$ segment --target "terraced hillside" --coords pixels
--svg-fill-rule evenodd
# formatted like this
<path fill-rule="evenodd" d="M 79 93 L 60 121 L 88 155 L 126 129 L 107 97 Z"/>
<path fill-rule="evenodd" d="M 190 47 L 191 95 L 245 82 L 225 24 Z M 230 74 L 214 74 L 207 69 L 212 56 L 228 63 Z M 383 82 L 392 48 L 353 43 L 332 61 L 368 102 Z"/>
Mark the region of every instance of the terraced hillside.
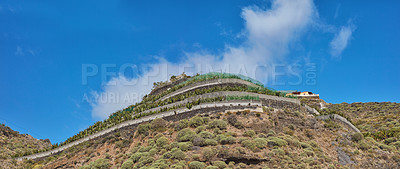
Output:
<path fill-rule="evenodd" d="M 51 168 L 183 168 L 281 168 L 399 168 L 398 159 L 395 152 L 379 151 L 370 151 L 362 147 L 365 141 L 369 146 L 368 138 L 362 138 L 340 122 L 329 120 L 325 121 L 317 119 L 304 109 L 289 108 L 281 109 L 246 105 L 248 106 L 233 106 L 232 109 L 226 110 L 212 108 L 202 109 L 198 112 L 194 111 L 183 114 L 179 117 L 160 118 L 116 131 L 67 149 L 59 154 L 33 161 L 23 161 L 32 167 Z"/>
<path fill-rule="evenodd" d="M 248 78 L 230 74 L 225 74 L 211 73 L 193 77 L 167 90 L 160 92 L 156 95 L 149 95 L 144 97 L 142 102 L 138 103 L 118 112 L 111 114 L 109 118 L 103 121 L 98 122 L 76 135 L 69 138 L 58 147 L 51 151 L 43 152 L 34 155 L 17 158 L 18 159 L 28 158 L 28 159 L 46 156 L 62 151 L 65 149 L 83 142 L 105 134 L 114 130 L 141 122 L 143 117 L 148 117 L 145 119 L 149 120 L 167 115 L 171 115 L 172 111 L 175 113 L 178 111 L 184 112 L 191 109 L 194 106 L 200 106 L 206 104 L 218 102 L 227 101 L 227 99 L 236 97 L 236 95 L 217 94 L 214 92 L 231 91 L 236 91 L 242 98 L 239 97 L 235 100 L 254 100 L 251 98 L 253 97 L 272 95 L 276 97 L 266 99 L 262 97 L 261 103 L 281 107 L 300 103 L 296 99 L 281 98 L 284 94 L 265 88 L 258 82 Z M 244 92 L 257 95 L 249 98 L 242 96 Z M 195 101 L 194 97 L 202 94 L 208 94 L 208 97 L 198 97 Z M 227 106 L 223 104 L 214 104 L 214 107 Z M 234 103 L 234 99 L 229 101 Z M 287 102 L 287 103 L 280 102 L 282 101 Z"/>
<path fill-rule="evenodd" d="M 398 167 L 399 149 L 395 146 L 399 136 L 390 137 L 395 140 L 385 145 L 392 146 L 390 150 L 380 144 L 376 137 L 367 137 L 375 134 L 362 130 L 363 134 L 359 133 L 357 127 L 363 127 L 357 123 L 356 128 L 351 122 L 355 121 L 347 112 L 340 110 L 336 112 L 336 105 L 327 104 L 322 100 L 299 100 L 295 98 L 288 98 L 282 93 L 266 88 L 256 81 L 245 77 L 229 74 L 212 73 L 192 77 L 172 86 L 168 83 L 164 86 L 154 87 L 157 91 L 145 96 L 142 101 L 123 110 L 114 113 L 106 120 L 98 122 L 51 150 L 17 158 L 24 165 L 32 167 L 55 168 L 142 168 L 192 168 L 246 168 L 280 167 L 287 168 L 299 167 L 304 168 L 370 167 Z M 368 150 L 372 147 L 373 151 Z"/>

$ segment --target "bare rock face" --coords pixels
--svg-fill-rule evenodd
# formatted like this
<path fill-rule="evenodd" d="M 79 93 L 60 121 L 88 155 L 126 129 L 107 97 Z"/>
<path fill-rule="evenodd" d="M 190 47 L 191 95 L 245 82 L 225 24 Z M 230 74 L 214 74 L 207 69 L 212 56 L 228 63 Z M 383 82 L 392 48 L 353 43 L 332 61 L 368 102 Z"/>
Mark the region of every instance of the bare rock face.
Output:
<path fill-rule="evenodd" d="M 10 127 L 6 126 L 3 124 L 1 124 L 0 127 L 0 135 L 4 136 L 8 138 L 15 137 L 19 135 L 20 134 L 16 131 L 13 131 Z"/>
<path fill-rule="evenodd" d="M 51 141 L 48 139 L 44 139 L 44 142 L 51 144 Z"/>
<path fill-rule="evenodd" d="M 351 159 L 346 153 L 346 152 L 343 151 L 341 147 L 336 147 L 338 155 L 338 160 L 341 165 L 354 164 L 355 164 Z"/>

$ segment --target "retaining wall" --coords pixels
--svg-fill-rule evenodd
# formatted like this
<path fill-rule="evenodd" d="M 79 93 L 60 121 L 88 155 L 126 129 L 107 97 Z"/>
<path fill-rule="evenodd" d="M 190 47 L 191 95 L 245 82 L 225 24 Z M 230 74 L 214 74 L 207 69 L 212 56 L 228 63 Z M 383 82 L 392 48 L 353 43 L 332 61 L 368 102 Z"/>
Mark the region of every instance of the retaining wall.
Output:
<path fill-rule="evenodd" d="M 325 115 L 317 116 L 317 118 L 322 120 L 326 120 L 330 119 L 339 121 L 346 125 L 352 130 L 355 132 L 359 132 L 361 131 L 357 128 L 345 118 L 339 115 L 335 114 L 328 114 L 330 115 Z"/>
<path fill-rule="evenodd" d="M 233 91 L 220 91 L 216 92 L 208 93 L 191 97 L 181 101 L 158 107 L 143 111 L 142 113 L 147 113 L 153 111 L 157 111 L 163 108 L 167 108 L 180 105 L 184 105 L 189 102 L 195 101 L 199 99 L 209 98 L 213 98 L 223 96 L 229 96 L 227 95 L 236 96 L 252 96 L 259 97 L 263 102 L 263 106 L 266 106 L 279 109 L 282 108 L 288 108 L 287 106 L 291 105 L 292 109 L 293 108 L 293 104 L 298 105 L 300 105 L 300 101 L 296 99 L 288 98 L 281 97 L 268 95 L 249 92 Z"/>
<path fill-rule="evenodd" d="M 255 84 L 244 80 L 238 79 L 232 79 L 229 78 L 225 79 L 216 79 L 198 82 L 195 83 L 181 88 L 160 98 L 159 100 L 164 100 L 170 97 L 171 97 L 199 88 L 203 87 L 207 87 L 215 85 L 230 84 L 237 84 L 251 86 L 255 87 L 259 87 L 259 86 Z"/>

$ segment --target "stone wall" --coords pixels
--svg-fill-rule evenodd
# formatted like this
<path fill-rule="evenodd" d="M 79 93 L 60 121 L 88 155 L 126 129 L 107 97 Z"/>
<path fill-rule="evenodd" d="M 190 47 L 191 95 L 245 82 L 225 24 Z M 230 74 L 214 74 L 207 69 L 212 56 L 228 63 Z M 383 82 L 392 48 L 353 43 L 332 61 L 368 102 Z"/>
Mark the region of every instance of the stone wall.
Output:
<path fill-rule="evenodd" d="M 328 114 L 330 115 L 325 115 L 317 116 L 318 119 L 322 120 L 326 120 L 330 119 L 339 121 L 347 126 L 352 130 L 355 132 L 360 132 L 358 128 L 357 128 L 350 122 L 345 118 L 339 115 L 335 114 Z"/>
<path fill-rule="evenodd" d="M 163 108 L 167 108 L 180 105 L 184 105 L 189 102 L 204 98 L 213 98 L 223 96 L 229 96 L 227 95 L 234 96 L 252 96 L 259 97 L 261 101 L 262 99 L 263 101 L 263 105 L 266 106 L 276 108 L 286 108 L 286 106 L 294 107 L 292 106 L 295 105 L 300 105 L 300 103 L 297 99 L 285 98 L 276 96 L 272 96 L 268 95 L 249 92 L 233 91 L 218 91 L 220 92 L 215 92 L 194 96 L 181 101 L 162 106 L 150 109 L 142 112 L 143 113 L 147 113 L 153 111 L 157 111 Z"/>
<path fill-rule="evenodd" d="M 204 87 L 209 86 L 219 85 L 224 84 L 233 84 L 244 85 L 249 86 L 258 87 L 258 85 L 252 83 L 244 80 L 238 79 L 232 79 L 229 78 L 225 79 L 216 79 L 205 81 L 196 82 L 196 83 L 185 86 L 177 90 L 162 97 L 160 100 L 164 100 L 170 97 L 172 97 L 189 91 Z"/>

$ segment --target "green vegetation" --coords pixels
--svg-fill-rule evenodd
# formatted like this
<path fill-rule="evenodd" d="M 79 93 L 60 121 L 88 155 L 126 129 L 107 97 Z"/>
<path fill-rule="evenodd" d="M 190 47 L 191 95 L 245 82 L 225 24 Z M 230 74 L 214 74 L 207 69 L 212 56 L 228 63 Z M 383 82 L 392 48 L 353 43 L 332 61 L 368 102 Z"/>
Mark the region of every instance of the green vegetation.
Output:
<path fill-rule="evenodd" d="M 201 131 L 198 135 L 203 138 L 206 139 L 211 139 L 215 137 L 215 135 L 208 131 Z"/>
<path fill-rule="evenodd" d="M 224 144 L 231 144 L 235 143 L 235 138 L 233 136 L 226 134 L 218 134 L 216 137 L 216 139 L 219 143 Z"/>
<path fill-rule="evenodd" d="M 163 136 L 159 138 L 158 138 L 156 142 L 156 144 L 157 146 L 162 148 L 168 145 L 168 139 Z"/>
<path fill-rule="evenodd" d="M 264 88 L 261 83 L 253 79 L 239 75 L 223 73 L 209 73 L 207 74 L 194 76 L 186 81 L 174 86 L 169 90 L 167 90 L 157 95 L 149 95 L 144 97 L 142 101 L 123 110 L 111 114 L 107 120 L 97 122 L 88 128 L 69 138 L 65 141 L 58 145 L 58 144 L 53 145 L 53 148 L 64 145 L 97 132 L 111 127 L 122 122 L 135 119 L 154 114 L 172 110 L 186 106 L 189 110 L 192 107 L 201 103 L 228 100 L 259 100 L 259 97 L 247 96 L 227 96 L 215 98 L 200 99 L 185 105 L 180 105 L 166 108 L 153 112 L 141 113 L 144 111 L 157 107 L 183 100 L 190 97 L 202 94 L 219 91 L 244 91 L 256 93 L 280 96 L 285 97 L 285 94 L 270 89 Z M 232 78 L 246 80 L 259 86 L 260 87 L 255 87 L 239 85 L 234 87 L 230 86 L 220 86 L 194 90 L 167 99 L 163 101 L 159 101 L 160 98 L 183 87 L 197 82 L 214 79 L 220 79 L 223 78 Z M 146 135 L 145 130 L 142 134 Z M 152 127 L 153 131 L 156 128 Z"/>
<path fill-rule="evenodd" d="M 255 142 L 252 140 L 245 140 L 241 142 L 242 146 L 249 149 L 253 151 L 255 151 L 257 147 Z"/>
<path fill-rule="evenodd" d="M 213 166 L 214 166 L 220 169 L 223 169 L 228 167 L 228 165 L 223 161 L 214 161 L 212 162 Z"/>
<path fill-rule="evenodd" d="M 252 137 L 256 135 L 256 132 L 253 130 L 248 130 L 244 132 L 243 136 L 250 137 Z"/>
<path fill-rule="evenodd" d="M 215 148 L 211 148 L 207 147 L 203 149 L 202 154 L 203 159 L 207 160 L 208 161 L 213 158 L 213 157 L 217 155 L 217 150 Z"/>
<path fill-rule="evenodd" d="M 154 112 L 140 113 L 137 114 L 132 118 L 129 119 L 137 119 L 146 116 L 172 110 L 182 107 L 186 106 L 189 104 L 191 108 L 193 105 L 197 105 L 201 103 L 213 102 L 218 101 L 222 101 L 226 99 L 226 96 L 220 96 L 222 97 L 211 98 L 201 99 L 188 104 L 184 105 L 180 105 L 167 108 L 164 108 Z M 106 123 L 97 122 L 94 126 L 90 126 L 89 128 L 70 138 L 66 141 L 60 144 L 61 145 L 63 145 L 72 142 L 76 140 L 84 137 L 91 134 L 96 133 L 93 131 L 97 130 L 102 131 L 98 129 L 102 128 L 105 129 L 110 127 L 113 125 L 103 125 Z M 145 133 L 148 131 L 144 129 L 143 128 L 143 133 Z M 245 97 L 241 98 L 243 99 L 247 98 Z M 105 120 L 106 121 L 109 119 Z M 91 131 L 86 131 L 89 130 Z M 89 134 L 84 134 L 87 133 Z"/>
<path fill-rule="evenodd" d="M 208 127 L 213 128 L 220 128 L 218 129 L 222 130 L 226 129 L 228 124 L 227 123 L 226 121 L 220 120 L 214 120 L 210 122 L 209 121 Z"/>
<path fill-rule="evenodd" d="M 389 168 L 395 168 L 396 160 L 400 161 L 399 150 L 400 140 L 396 137 L 390 137 L 383 140 L 377 140 L 372 137 L 364 137 L 359 133 L 349 133 L 345 127 L 336 127 L 332 130 L 320 127 L 328 122 L 320 121 L 308 115 L 306 111 L 288 108 L 283 111 L 279 109 L 273 113 L 268 111 L 259 113 L 247 110 L 232 112 L 223 112 L 199 114 L 191 118 L 173 122 L 160 119 L 138 125 L 135 134 L 130 130 L 121 130 L 104 138 L 100 138 L 89 141 L 87 147 L 83 147 L 65 151 L 67 153 L 53 156 L 58 160 L 55 164 L 50 160 L 33 162 L 31 166 L 20 168 L 47 167 L 61 167 L 82 166 L 88 168 L 95 164 L 107 167 L 107 159 L 109 167 L 116 168 L 204 168 L 214 169 L 223 168 L 342 168 L 374 168 L 385 165 Z M 338 163 L 338 146 L 355 163 L 347 166 Z M 68 160 L 86 156 L 86 160 Z M 243 123 L 243 128 L 236 128 L 236 123 Z M 129 140 L 127 145 L 121 140 L 125 138 Z M 96 159 L 103 159 L 104 161 L 92 161 Z M 320 126 L 315 129 L 309 126 Z M 115 146 L 120 143 L 126 146 Z M 295 110 L 300 115 L 294 115 Z M 88 152 L 83 153 L 82 149 Z"/>
<path fill-rule="evenodd" d="M 146 136 L 149 134 L 150 126 L 150 124 L 148 123 L 144 123 L 146 124 L 142 124 L 138 125 L 138 129 L 137 130 L 139 134 Z"/>
<path fill-rule="evenodd" d="M 180 142 L 179 144 L 178 142 L 178 147 L 183 151 L 187 151 L 192 149 L 193 144 L 190 142 Z"/>
<path fill-rule="evenodd" d="M 332 120 L 330 119 L 326 120 L 325 121 L 324 127 L 327 128 L 332 129 L 336 129 L 341 128 L 341 126 Z"/>
<path fill-rule="evenodd" d="M 4 124 L 0 123 L 0 160 L 3 160 L 8 159 L 14 157 L 32 154 L 32 153 L 36 153 L 48 150 L 52 148 L 52 146 L 49 140 L 38 140 L 29 136 L 25 134 L 21 134 L 18 132 L 13 130 L 8 126 Z M 1 162 L 0 165 L 1 167 Z"/>
<path fill-rule="evenodd" d="M 257 96 L 227 96 L 226 99 L 226 100 L 230 101 L 228 100 L 259 100 L 259 97 Z"/>
<path fill-rule="evenodd" d="M 304 168 L 317 168 L 338 167 L 336 157 L 332 158 L 332 152 L 327 153 L 323 151 L 338 151 L 330 147 L 319 148 L 319 143 L 326 142 L 342 148 L 349 155 L 352 160 L 371 158 L 375 159 L 396 160 L 398 156 L 400 143 L 400 126 L 397 105 L 387 104 L 388 109 L 381 110 L 378 106 L 372 104 L 367 108 L 355 104 L 349 105 L 333 105 L 326 109 L 320 110 L 321 114 L 338 114 L 346 118 L 360 129 L 362 133 L 349 134 L 344 132 L 340 124 L 330 120 L 321 123 L 324 127 L 333 130 L 321 129 L 317 131 L 323 133 L 319 136 L 313 127 L 317 122 L 321 126 L 320 121 L 313 121 L 311 117 L 305 115 L 304 110 L 293 110 L 289 108 L 283 110 L 279 110 L 263 107 L 263 112 L 256 112 L 244 111 L 225 113 L 220 113 L 212 117 L 195 116 L 189 120 L 182 120 L 172 124 L 162 119 L 156 119 L 149 123 L 139 124 L 136 135 L 128 138 L 141 139 L 137 140 L 134 150 L 123 154 L 122 149 L 129 146 L 121 140 L 115 140 L 115 147 L 121 149 L 119 161 L 112 159 L 113 165 L 124 168 L 235 168 L 239 166 L 245 168 L 252 168 L 251 164 L 241 163 L 237 164 L 225 162 L 220 160 L 240 158 L 244 161 L 249 160 L 259 164 L 268 163 L 270 168 L 293 168 L 297 167 Z M 185 107 L 189 109 L 202 103 L 216 102 L 228 100 L 259 100 L 259 97 L 247 96 L 225 96 L 199 99 L 155 111 L 148 110 L 178 102 L 199 95 L 219 91 L 242 91 L 279 96 L 284 96 L 284 94 L 260 86 L 254 87 L 239 85 L 232 85 L 208 87 L 186 92 L 161 101 L 161 98 L 180 88 L 199 81 L 203 81 L 206 76 L 197 76 L 187 81 L 157 95 L 151 95 L 144 97 L 143 101 L 113 114 L 106 120 L 99 122 L 67 140 L 62 145 L 113 126 L 127 120 L 137 119 L 146 116 Z M 107 151 L 104 159 L 102 158 L 82 167 L 90 168 L 97 167 L 110 167 L 110 156 Z M 119 132 L 114 137 L 124 137 Z M 377 155 L 378 150 L 385 153 Z M 346 133 L 341 135 L 334 132 Z M 368 154 L 364 156 L 358 154 Z M 324 139 L 319 138 L 321 135 Z"/>
<path fill-rule="evenodd" d="M 164 119 L 158 118 L 156 120 L 155 118 L 152 122 L 151 120 L 150 127 L 150 129 L 153 131 L 164 131 L 167 126 L 167 122 Z"/>
<path fill-rule="evenodd" d="M 174 129 L 178 131 L 182 129 L 187 128 L 189 125 L 189 121 L 186 119 L 182 119 L 184 120 L 180 120 L 176 125 Z"/>
<path fill-rule="evenodd" d="M 111 165 L 110 166 L 110 161 L 108 159 L 104 159 L 100 158 L 93 162 L 88 165 L 86 165 L 79 168 L 82 169 L 109 169 Z"/>
<path fill-rule="evenodd" d="M 171 157 L 172 159 L 183 160 L 186 158 L 186 154 L 180 149 L 178 148 L 174 148 L 170 151 L 172 152 Z"/>
<path fill-rule="evenodd" d="M 194 162 L 190 162 L 189 165 L 189 169 L 204 169 L 206 165 L 205 164 L 205 163 L 197 161 L 192 161 Z"/>
<path fill-rule="evenodd" d="M 196 135 L 196 133 L 191 130 L 192 129 L 186 128 L 178 132 L 177 137 L 177 141 L 182 142 L 189 141 L 193 140 Z"/>
<path fill-rule="evenodd" d="M 121 165 L 121 169 L 133 169 L 133 164 L 134 166 L 133 160 L 129 159 L 128 159 Z"/>
<path fill-rule="evenodd" d="M 268 142 L 267 139 L 263 138 L 256 138 L 252 140 L 255 142 L 257 148 L 262 149 L 266 147 Z"/>
<path fill-rule="evenodd" d="M 225 79 L 230 78 L 235 79 L 239 79 L 251 82 L 252 83 L 261 86 L 263 86 L 264 85 L 260 82 L 256 80 L 239 74 L 223 73 L 214 72 L 210 72 L 210 73 L 203 74 L 201 75 L 197 75 L 186 81 L 178 85 L 183 85 L 187 86 L 189 84 L 196 83 L 196 82 L 209 80 L 216 79 Z"/>
<path fill-rule="evenodd" d="M 357 142 L 363 139 L 363 135 L 360 133 L 354 133 L 352 136 L 352 140 L 356 142 Z"/>
<path fill-rule="evenodd" d="M 208 146 L 214 146 L 218 144 L 218 142 L 216 140 L 212 139 L 205 139 L 204 142 L 205 145 Z"/>
<path fill-rule="evenodd" d="M 355 142 L 359 142 L 359 147 L 362 149 L 368 149 L 374 145 L 378 148 L 389 151 L 395 151 L 396 147 L 394 143 L 396 140 L 400 140 L 400 122 L 397 120 L 400 119 L 400 104 L 396 103 L 386 102 L 381 103 L 376 102 L 372 102 L 368 103 L 357 103 L 349 104 L 345 103 L 339 104 L 334 104 L 320 112 L 327 113 L 335 113 L 347 118 L 350 121 L 361 131 L 362 135 L 358 134 L 351 137 Z M 363 142 L 362 138 L 369 139 L 369 140 Z M 372 138 L 375 141 L 371 141 Z"/>
<path fill-rule="evenodd" d="M 189 122 L 189 125 L 192 127 L 197 127 L 203 125 L 205 123 L 202 117 L 194 116 L 196 117 L 191 118 Z"/>
<path fill-rule="evenodd" d="M 268 137 L 267 139 L 268 145 L 277 146 L 281 147 L 282 146 L 288 145 L 288 143 L 284 140 L 280 138 L 276 137 Z"/>

